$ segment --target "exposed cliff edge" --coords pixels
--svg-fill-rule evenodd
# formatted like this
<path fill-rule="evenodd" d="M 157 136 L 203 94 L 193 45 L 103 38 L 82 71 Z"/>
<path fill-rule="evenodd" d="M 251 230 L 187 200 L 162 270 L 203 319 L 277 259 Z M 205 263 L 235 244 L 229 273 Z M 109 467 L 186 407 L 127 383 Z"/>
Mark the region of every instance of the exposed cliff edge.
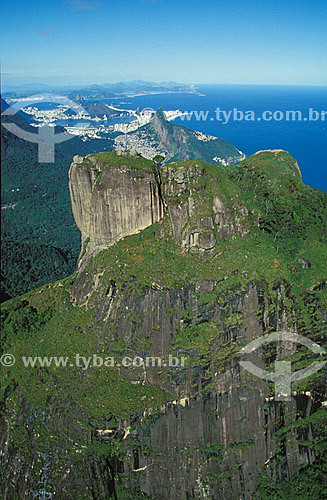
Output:
<path fill-rule="evenodd" d="M 156 171 L 155 165 L 136 155 L 111 153 L 75 158 L 70 171 L 70 187 L 74 214 L 83 236 L 82 260 L 74 276 L 3 304 L 2 321 L 6 333 L 2 351 L 16 356 L 15 367 L 5 366 L 1 396 L 0 434 L 3 499 L 47 497 L 60 500 L 144 499 L 161 500 L 255 500 L 295 497 L 301 490 L 316 500 L 322 498 L 326 468 L 326 371 L 322 370 L 292 385 L 291 401 L 275 401 L 274 385 L 249 374 L 239 365 L 241 347 L 262 335 L 285 329 L 307 337 L 326 349 L 327 290 L 326 275 L 327 194 L 303 185 L 295 160 L 286 152 L 264 151 L 228 168 L 196 161 L 173 162 Z M 307 349 L 279 342 L 259 348 L 250 358 L 260 368 L 274 370 L 275 361 L 292 361 L 292 372 L 312 363 Z M 66 364 L 25 366 L 21 356 L 57 356 L 67 360 Z"/>

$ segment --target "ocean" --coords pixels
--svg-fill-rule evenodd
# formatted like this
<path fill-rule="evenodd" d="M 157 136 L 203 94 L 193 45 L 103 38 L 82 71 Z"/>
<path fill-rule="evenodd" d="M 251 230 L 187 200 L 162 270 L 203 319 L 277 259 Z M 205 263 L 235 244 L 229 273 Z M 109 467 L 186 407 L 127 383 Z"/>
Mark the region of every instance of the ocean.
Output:
<path fill-rule="evenodd" d="M 327 191 L 327 91 L 327 87 L 309 86 L 224 85 L 198 85 L 198 92 L 205 95 L 190 94 L 158 94 L 124 98 L 129 104 L 122 106 L 130 109 L 147 108 L 179 109 L 183 111 L 208 112 L 207 117 L 189 116 L 177 118 L 175 122 L 199 131 L 226 139 L 248 156 L 261 149 L 285 149 L 297 160 L 301 169 L 304 183 L 312 187 Z M 294 120 L 290 110 L 302 113 L 301 119 Z M 248 120 L 239 118 L 247 112 Z M 269 112 L 264 115 L 269 121 L 263 120 L 262 112 Z M 231 113 L 230 118 L 221 112 Z M 321 111 L 326 111 L 326 116 L 323 118 Z M 217 121 L 217 107 L 220 111 Z M 311 115 L 308 114 L 311 107 Z"/>

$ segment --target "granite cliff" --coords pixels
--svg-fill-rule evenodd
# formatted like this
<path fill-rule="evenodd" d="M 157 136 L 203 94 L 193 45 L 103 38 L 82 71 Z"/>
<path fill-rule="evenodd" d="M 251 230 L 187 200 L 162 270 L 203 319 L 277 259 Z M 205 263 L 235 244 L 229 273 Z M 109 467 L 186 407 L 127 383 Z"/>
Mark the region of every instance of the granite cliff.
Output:
<path fill-rule="evenodd" d="M 157 222 L 163 217 L 164 207 L 159 184 L 156 180 L 153 163 L 136 155 L 126 157 L 119 152 L 96 155 L 90 155 L 86 157 L 75 156 L 69 172 L 69 185 L 75 221 L 81 232 L 82 242 L 82 251 L 89 255 L 96 251 L 106 248 L 127 235 L 135 233 Z"/>
<path fill-rule="evenodd" d="M 89 499 L 240 500 L 287 498 L 321 498 L 326 476 L 326 371 L 322 370 L 292 385 L 291 401 L 274 401 L 274 385 L 249 374 L 239 365 L 241 347 L 261 335 L 284 329 L 301 334 L 326 347 L 327 298 L 326 293 L 327 260 L 326 254 L 327 194 L 304 186 L 295 160 L 285 151 L 260 152 L 231 168 L 212 165 L 199 161 L 172 162 L 159 169 L 155 164 L 129 152 L 75 157 L 70 170 L 70 189 L 74 216 L 83 236 L 80 262 L 75 275 L 4 304 L 3 325 L 7 331 L 3 349 L 17 358 L 15 368 L 6 367 L 2 397 L 1 439 L 4 499 L 27 498 Z M 261 368 L 273 369 L 276 360 L 291 360 L 293 371 L 311 363 L 306 349 L 277 342 L 271 348 L 261 347 L 250 359 Z M 47 365 L 25 368 L 19 360 L 24 356 L 68 356 L 68 364 L 57 367 Z M 88 368 L 75 362 L 77 354 L 90 360 Z M 120 361 L 126 356 L 139 362 L 127 367 Z M 165 360 L 161 365 L 144 362 L 148 358 Z"/>

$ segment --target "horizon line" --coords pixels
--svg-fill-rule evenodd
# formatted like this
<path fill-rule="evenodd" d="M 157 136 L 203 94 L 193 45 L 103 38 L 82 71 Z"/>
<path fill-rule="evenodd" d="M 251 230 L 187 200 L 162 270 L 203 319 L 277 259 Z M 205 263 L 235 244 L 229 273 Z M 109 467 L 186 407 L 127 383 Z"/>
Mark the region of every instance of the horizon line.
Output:
<path fill-rule="evenodd" d="M 62 88 L 75 87 L 85 88 L 95 86 L 101 87 L 107 85 L 113 85 L 133 83 L 137 82 L 157 85 L 170 83 L 171 84 L 175 84 L 179 86 L 191 87 L 212 85 L 223 86 L 263 86 L 308 87 L 327 87 L 327 83 L 267 83 L 223 82 L 178 82 L 171 80 L 162 80 L 158 81 L 152 80 L 134 79 L 114 81 L 106 81 L 102 83 L 98 83 L 94 81 L 91 83 L 72 83 L 68 84 L 58 83 L 47 83 L 36 80 L 31 82 L 15 83 L 4 83 L 4 75 L 2 75 L 0 86 L 2 88 L 13 89 L 20 88 L 20 90 L 26 90 L 23 88 L 26 84 L 27 87 L 38 86 Z M 4 92 L 10 91 L 9 89 Z"/>

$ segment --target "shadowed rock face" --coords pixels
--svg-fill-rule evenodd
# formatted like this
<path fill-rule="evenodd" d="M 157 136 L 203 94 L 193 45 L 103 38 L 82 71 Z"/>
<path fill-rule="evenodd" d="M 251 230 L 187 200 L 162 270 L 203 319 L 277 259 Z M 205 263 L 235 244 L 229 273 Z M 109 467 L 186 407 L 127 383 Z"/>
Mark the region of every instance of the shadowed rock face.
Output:
<path fill-rule="evenodd" d="M 174 400 L 154 413 L 145 411 L 136 422 L 130 423 L 134 438 L 144 446 L 136 446 L 133 453 L 128 453 L 122 466 L 128 487 L 138 489 L 154 500 L 195 500 L 199 499 L 226 500 L 252 500 L 252 494 L 259 472 L 277 451 L 277 445 L 272 436 L 277 426 L 286 421 L 293 422 L 298 411 L 310 411 L 311 401 L 310 396 L 297 396 L 287 404 L 286 417 L 277 402 L 267 401 L 265 411 L 263 406 L 268 399 L 269 391 L 266 383 L 257 379 L 253 382 L 240 370 L 236 360 L 229 359 L 220 371 L 213 360 L 210 366 L 212 375 L 210 389 L 206 385 L 203 369 L 200 365 L 178 373 L 171 379 L 164 378 L 154 367 L 126 370 L 125 374 L 139 384 L 148 383 L 159 385 L 173 395 Z M 219 321 L 226 313 L 226 306 L 235 313 L 242 315 L 244 319 L 237 335 L 246 343 L 263 334 L 263 326 L 256 313 L 261 302 L 268 318 L 269 301 L 262 298 L 262 290 L 254 283 L 243 293 L 226 302 L 222 308 L 217 302 L 210 308 L 200 303 L 196 294 L 212 292 L 217 282 L 207 280 L 184 289 L 165 290 L 144 288 L 140 296 L 133 291 L 115 291 L 115 284 L 111 285 L 106 302 L 102 298 L 104 284 L 84 270 L 79 273 L 72 292 L 78 304 L 86 304 L 90 290 L 96 291 L 92 304 L 99 322 L 105 325 L 111 325 L 117 322 L 117 330 L 125 341 L 147 336 L 150 330 L 153 337 L 149 355 L 164 357 L 170 352 L 186 311 L 192 309 L 194 325 L 205 321 Z M 300 465 L 310 463 L 310 453 L 302 451 L 295 436 L 290 432 L 287 439 L 285 462 L 274 470 L 275 477 L 289 477 L 297 471 Z M 234 333 L 226 328 L 225 332 L 213 342 L 217 355 L 224 347 L 225 342 L 232 342 Z M 138 325 L 133 325 L 126 316 L 118 313 L 125 310 L 133 310 L 143 319 Z M 259 351 L 255 358 L 255 363 L 260 364 L 262 355 Z M 278 321 L 282 326 L 284 313 L 280 309 Z M 205 480 L 211 476 L 214 478 L 209 487 Z"/>
<path fill-rule="evenodd" d="M 77 423 L 89 420 L 87 414 L 73 405 L 60 412 L 50 401 L 45 413 L 40 416 L 19 400 L 21 418 L 33 424 L 41 419 L 45 427 L 51 422 L 56 428 L 69 433 L 70 442 L 86 445 L 110 445 L 116 438 L 124 446 L 126 453 L 123 459 L 115 462 L 84 458 L 76 466 L 70 457 L 69 443 L 63 442 L 67 449 L 53 447 L 48 455 L 41 455 L 44 466 L 44 479 L 51 475 L 48 464 L 55 468 L 56 476 L 50 480 L 55 499 L 72 500 L 83 497 L 86 490 L 93 491 L 85 498 L 97 500 L 113 498 L 113 477 L 119 473 L 124 477 L 127 486 L 134 490 L 140 490 L 152 500 L 240 500 L 253 500 L 252 493 L 260 470 L 272 461 L 271 465 L 274 477 L 290 477 L 301 465 L 310 463 L 315 457 L 302 449 L 291 428 L 285 440 L 285 460 L 277 466 L 272 459 L 278 450 L 278 444 L 272 436 L 279 426 L 296 421 L 297 414 L 308 415 L 311 410 L 311 398 L 306 395 L 297 395 L 283 407 L 268 398 L 269 390 L 265 382 L 250 379 L 240 371 L 237 361 L 231 356 L 220 371 L 213 359 L 209 367 L 212 374 L 210 389 L 200 362 L 184 372 L 176 372 L 171 379 L 159 374 L 157 368 L 122 369 L 127 377 L 140 385 L 148 383 L 157 385 L 169 391 L 172 401 L 152 412 L 150 408 L 115 427 L 105 418 L 96 432 L 93 425 L 83 428 Z M 218 300 L 210 307 L 199 302 L 197 294 L 212 292 L 217 284 L 215 280 L 206 280 L 183 289 L 161 290 L 145 287 L 140 294 L 131 289 L 117 289 L 117 283 L 111 282 L 105 300 L 102 294 L 109 284 L 80 268 L 72 293 L 78 305 L 88 301 L 89 290 L 95 292 L 91 306 L 95 312 L 97 322 L 103 325 L 103 340 L 107 337 L 111 325 L 116 324 L 121 341 L 146 338 L 151 331 L 152 339 L 149 355 L 166 357 L 184 320 L 186 311 L 193 310 L 192 323 L 197 324 L 204 321 L 218 321 L 226 316 L 226 306 L 233 312 L 245 316 L 238 334 L 246 342 L 263 334 L 263 325 L 258 319 L 256 311 L 261 302 L 264 308 L 263 314 L 268 322 L 270 303 L 262 297 L 262 288 L 253 282 L 246 291 L 219 305 Z M 0 418 L 0 442 L 3 453 L 1 459 L 7 471 L 3 492 L 3 499 L 11 500 L 18 491 L 20 498 L 31 498 L 28 488 L 26 463 L 22 462 L 18 450 L 10 449 L 10 427 Z M 214 349 L 217 355 L 227 341 L 232 341 L 234 333 L 226 327 L 224 333 L 214 340 Z M 33 453 L 31 463 L 39 459 L 37 438 L 32 435 L 28 444 Z M 143 319 L 136 326 L 122 311 L 133 310 Z M 280 308 L 278 321 L 282 322 L 284 311 Z M 253 361 L 259 363 L 262 356 L 260 351 Z M 133 437 L 133 445 L 126 438 L 130 433 Z M 35 494 L 39 487 L 36 482 Z"/>
<path fill-rule="evenodd" d="M 87 257 L 113 244 L 123 237 L 136 233 L 160 220 L 163 215 L 163 202 L 160 195 L 160 188 L 151 169 L 141 171 L 130 166 L 110 164 L 108 167 L 95 157 L 90 156 L 85 158 L 75 156 L 69 172 L 69 184 L 72 203 L 72 208 L 76 223 L 81 232 L 82 246 L 82 253 Z"/>

